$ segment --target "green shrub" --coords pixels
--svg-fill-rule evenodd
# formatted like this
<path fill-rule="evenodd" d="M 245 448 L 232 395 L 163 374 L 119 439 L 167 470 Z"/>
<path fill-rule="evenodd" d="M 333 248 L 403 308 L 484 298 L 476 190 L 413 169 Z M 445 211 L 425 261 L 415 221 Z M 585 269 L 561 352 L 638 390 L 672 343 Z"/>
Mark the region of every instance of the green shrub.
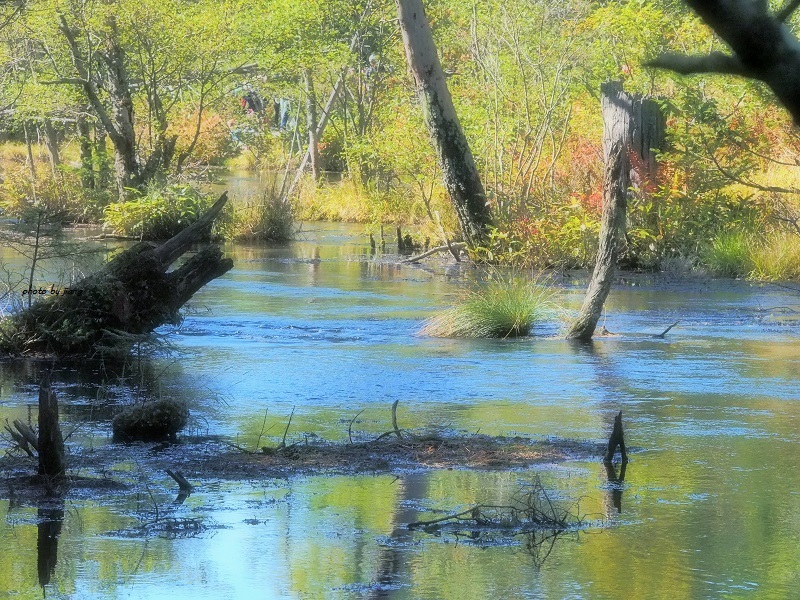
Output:
<path fill-rule="evenodd" d="M 188 186 L 168 186 L 163 188 L 152 187 L 142 196 L 129 201 L 111 204 L 105 208 L 105 224 L 113 229 L 115 234 L 135 237 L 145 240 L 163 240 L 171 238 L 187 226 L 197 221 L 212 204 L 211 198 Z"/>
<path fill-rule="evenodd" d="M 4 172 L 4 179 L 0 185 L 0 212 L 3 216 L 18 219 L 23 218 L 34 204 L 49 214 L 59 214 L 65 223 L 93 223 L 101 220 L 104 205 L 108 204 L 110 195 L 108 191 L 83 188 L 77 171 L 65 167 L 61 168 L 56 178 L 49 169 L 39 168 L 34 185 L 32 185 L 30 171 L 26 166 Z"/>
<path fill-rule="evenodd" d="M 435 337 L 494 338 L 516 337 L 529 335 L 534 325 L 548 317 L 554 310 L 552 299 L 553 292 L 545 286 L 519 277 L 501 277 L 495 276 L 475 290 L 467 293 L 458 304 L 427 320 L 423 325 L 420 334 Z"/>
<path fill-rule="evenodd" d="M 751 234 L 739 231 L 732 231 L 719 234 L 709 246 L 705 247 L 701 252 L 701 260 L 711 274 L 721 277 L 744 277 L 750 274 L 753 269 L 752 256 L 754 245 Z"/>

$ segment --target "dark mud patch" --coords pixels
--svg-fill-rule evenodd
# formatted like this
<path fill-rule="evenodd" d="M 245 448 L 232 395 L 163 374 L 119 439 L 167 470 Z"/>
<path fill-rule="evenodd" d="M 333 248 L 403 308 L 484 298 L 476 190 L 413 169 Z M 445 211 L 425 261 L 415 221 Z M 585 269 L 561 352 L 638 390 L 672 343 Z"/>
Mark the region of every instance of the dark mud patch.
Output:
<path fill-rule="evenodd" d="M 523 468 L 541 463 L 556 462 L 579 456 L 588 456 L 597 452 L 597 446 L 570 441 L 532 441 L 527 439 L 480 436 L 458 437 L 421 436 L 407 439 L 389 438 L 368 442 L 345 444 L 319 442 L 306 444 L 302 443 L 278 449 L 266 449 L 253 453 L 230 448 L 210 459 L 199 460 L 190 454 L 185 457 L 181 465 L 185 475 L 201 478 L 246 479 L 269 477 L 287 477 L 298 474 L 350 474 L 364 472 L 388 472 L 424 469 L 500 469 Z"/>
<path fill-rule="evenodd" d="M 429 435 L 398 438 L 393 436 L 367 442 L 349 443 L 316 442 L 292 444 L 279 449 L 265 449 L 255 452 L 245 450 L 221 439 L 185 439 L 177 443 L 160 443 L 111 444 L 90 450 L 73 449 L 68 461 L 73 475 L 60 482 L 56 495 L 65 493 L 69 496 L 103 495 L 127 488 L 125 482 L 136 487 L 135 480 L 143 474 L 152 479 L 162 479 L 165 487 L 174 485 L 165 470 L 180 471 L 194 485 L 202 486 L 204 481 L 220 480 L 239 481 L 260 481 L 315 474 L 395 473 L 431 469 L 476 469 L 491 470 L 522 469 L 540 464 L 602 455 L 599 444 L 569 440 L 534 440 L 518 437 L 495 437 L 480 435 Z M 53 493 L 52 484 L 37 477 L 24 476 L 35 469 L 31 459 L 7 455 L 0 459 L 0 497 L 45 498 Z"/>

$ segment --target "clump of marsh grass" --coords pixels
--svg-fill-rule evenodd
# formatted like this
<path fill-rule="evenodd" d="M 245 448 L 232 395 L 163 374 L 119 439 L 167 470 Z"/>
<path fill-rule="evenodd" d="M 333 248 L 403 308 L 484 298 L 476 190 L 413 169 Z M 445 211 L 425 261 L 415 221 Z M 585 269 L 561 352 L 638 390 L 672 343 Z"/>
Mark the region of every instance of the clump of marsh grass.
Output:
<path fill-rule="evenodd" d="M 737 231 L 723 233 L 717 236 L 708 247 L 703 250 L 701 254 L 703 263 L 713 275 L 720 277 L 744 277 L 750 274 L 754 267 L 752 259 L 754 243 L 751 235 L 745 232 Z"/>
<path fill-rule="evenodd" d="M 268 241 L 279 242 L 292 240 L 295 233 L 293 212 L 291 203 L 286 196 L 286 177 L 284 173 L 275 172 L 268 174 L 270 178 L 260 196 L 244 204 L 234 208 L 233 227 L 233 236 L 236 240 L 245 241 Z"/>
<path fill-rule="evenodd" d="M 530 281 L 523 278 L 511 276 L 492 276 L 489 281 L 466 293 L 457 305 L 447 309 L 427 320 L 420 331 L 420 335 L 436 337 L 489 338 L 517 337 L 529 335 L 534 325 L 548 317 L 554 312 L 555 306 L 552 301 L 553 291 L 538 281 Z"/>
<path fill-rule="evenodd" d="M 754 248 L 751 255 L 752 265 L 751 278 L 759 280 L 778 281 L 800 281 L 800 237 L 791 233 L 782 232 L 768 236 L 763 243 Z"/>

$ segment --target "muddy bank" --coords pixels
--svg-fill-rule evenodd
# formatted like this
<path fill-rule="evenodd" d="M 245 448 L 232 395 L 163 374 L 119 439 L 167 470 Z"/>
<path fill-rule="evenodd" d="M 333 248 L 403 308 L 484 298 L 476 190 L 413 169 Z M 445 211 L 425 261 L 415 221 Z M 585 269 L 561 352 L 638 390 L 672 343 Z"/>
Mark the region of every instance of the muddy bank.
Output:
<path fill-rule="evenodd" d="M 166 469 L 179 470 L 194 485 L 202 487 L 203 483 L 216 480 L 245 481 L 283 479 L 301 475 L 318 474 L 394 473 L 434 469 L 470 469 L 493 470 L 523 469 L 538 464 L 558 462 L 572 458 L 600 458 L 603 447 L 594 443 L 569 440 L 532 440 L 520 437 L 494 437 L 482 435 L 423 435 L 400 439 L 395 436 L 359 443 L 299 442 L 278 449 L 267 447 L 254 451 L 238 447 L 224 440 L 215 438 L 186 438 L 174 444 L 111 444 L 93 449 L 73 448 L 69 459 L 69 482 L 58 487 L 70 495 L 100 495 L 134 487 L 143 478 L 163 480 L 165 486 L 174 485 L 166 474 Z M 35 460 L 25 457 L 6 455 L 0 459 L 0 497 L 23 499 L 49 495 L 42 478 L 29 476 L 36 470 Z"/>

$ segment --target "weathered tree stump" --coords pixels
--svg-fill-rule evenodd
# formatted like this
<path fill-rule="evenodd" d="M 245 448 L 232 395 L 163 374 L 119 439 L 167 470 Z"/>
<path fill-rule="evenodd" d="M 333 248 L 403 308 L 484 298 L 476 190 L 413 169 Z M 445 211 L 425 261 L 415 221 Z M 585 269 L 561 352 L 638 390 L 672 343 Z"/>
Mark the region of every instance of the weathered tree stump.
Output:
<path fill-rule="evenodd" d="M 105 267 L 66 290 L 54 290 L 60 292 L 11 317 L 4 330 L 6 334 L 0 339 L 0 352 L 18 356 L 31 355 L 126 355 L 137 340 L 163 324 L 180 322 L 179 310 L 202 286 L 233 268 L 232 260 L 223 257 L 218 246 L 206 247 L 173 271 L 167 271 L 173 263 L 205 236 L 227 200 L 227 193 L 223 193 L 216 203 L 197 221 L 161 245 L 150 242 L 141 242 L 112 259 Z"/>
<path fill-rule="evenodd" d="M 613 459 L 617 447 L 620 448 L 621 459 L 623 463 L 627 463 L 628 459 L 624 439 L 624 435 L 622 423 L 622 410 L 615 417 L 613 428 L 609 440 L 607 450 L 603 459 L 605 463 L 610 463 Z"/>
<path fill-rule="evenodd" d="M 39 396 L 38 435 L 38 474 L 50 477 L 62 477 L 66 471 L 65 451 L 63 439 L 59 423 L 58 404 L 56 394 L 47 384 L 40 385 Z"/>
<path fill-rule="evenodd" d="M 625 241 L 627 210 L 627 199 L 630 187 L 642 190 L 648 181 L 655 176 L 657 165 L 654 151 L 661 148 L 664 138 L 664 118 L 659 106 L 654 101 L 624 93 L 621 82 L 607 82 L 601 86 L 604 126 L 604 154 L 605 166 L 603 186 L 603 205 L 598 253 L 595 266 L 580 313 L 567 335 L 569 339 L 590 340 L 594 333 L 612 284 L 616 262 Z"/>

